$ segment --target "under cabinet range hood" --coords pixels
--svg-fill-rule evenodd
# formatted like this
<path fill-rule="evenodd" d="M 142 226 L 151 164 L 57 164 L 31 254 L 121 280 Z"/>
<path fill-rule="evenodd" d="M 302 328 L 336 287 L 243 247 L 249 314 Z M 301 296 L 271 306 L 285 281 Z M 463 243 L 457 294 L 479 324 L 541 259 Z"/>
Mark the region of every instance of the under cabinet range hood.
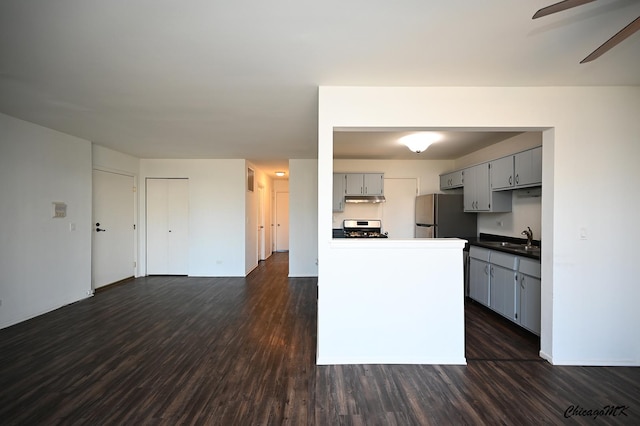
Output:
<path fill-rule="evenodd" d="M 386 201 L 385 197 L 381 195 L 350 195 L 345 197 L 345 203 L 381 203 Z"/>

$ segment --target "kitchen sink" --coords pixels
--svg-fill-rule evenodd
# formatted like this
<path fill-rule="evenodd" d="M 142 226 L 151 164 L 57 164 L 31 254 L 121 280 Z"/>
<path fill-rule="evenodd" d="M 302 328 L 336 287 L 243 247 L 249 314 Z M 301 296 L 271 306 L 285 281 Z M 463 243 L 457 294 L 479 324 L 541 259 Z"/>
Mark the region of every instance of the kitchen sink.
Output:
<path fill-rule="evenodd" d="M 523 248 L 526 246 L 523 244 L 513 243 L 509 242 L 491 241 L 483 241 L 482 243 L 487 245 L 499 247 L 514 248 Z"/>
<path fill-rule="evenodd" d="M 498 241 L 482 241 L 481 243 L 487 246 L 500 247 L 517 251 L 535 254 L 540 254 L 540 246 L 528 246 L 525 244 L 508 242 Z"/>

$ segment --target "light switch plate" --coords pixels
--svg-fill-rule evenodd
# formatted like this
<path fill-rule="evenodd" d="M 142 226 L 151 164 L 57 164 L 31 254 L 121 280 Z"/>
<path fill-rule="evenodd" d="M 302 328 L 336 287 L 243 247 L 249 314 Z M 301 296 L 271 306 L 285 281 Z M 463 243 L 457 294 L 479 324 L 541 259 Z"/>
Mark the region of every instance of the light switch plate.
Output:
<path fill-rule="evenodd" d="M 53 216 L 55 218 L 62 218 L 66 217 L 67 205 L 63 202 L 53 202 L 54 209 Z"/>

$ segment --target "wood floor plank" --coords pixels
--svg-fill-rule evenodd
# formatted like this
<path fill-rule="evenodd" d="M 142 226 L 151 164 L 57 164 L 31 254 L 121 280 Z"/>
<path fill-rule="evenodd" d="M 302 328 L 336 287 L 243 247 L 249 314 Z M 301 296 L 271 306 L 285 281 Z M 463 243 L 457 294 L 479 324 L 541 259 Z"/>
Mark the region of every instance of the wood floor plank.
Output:
<path fill-rule="evenodd" d="M 522 424 L 594 424 L 597 420 L 583 416 L 564 417 L 570 406 L 592 411 L 609 405 L 627 407 L 622 414 L 598 417 L 597 424 L 640 424 L 640 368 L 554 367 L 539 358 L 539 339 L 472 301 L 465 304 L 467 366 L 425 365 L 348 365 L 316 366 L 316 278 L 288 278 L 288 254 L 276 253 L 245 278 L 197 278 L 156 276 L 136 279 L 101 292 L 95 296 L 0 331 L 0 425 L 110 425 L 114 424 L 203 425 L 401 425 Z"/>

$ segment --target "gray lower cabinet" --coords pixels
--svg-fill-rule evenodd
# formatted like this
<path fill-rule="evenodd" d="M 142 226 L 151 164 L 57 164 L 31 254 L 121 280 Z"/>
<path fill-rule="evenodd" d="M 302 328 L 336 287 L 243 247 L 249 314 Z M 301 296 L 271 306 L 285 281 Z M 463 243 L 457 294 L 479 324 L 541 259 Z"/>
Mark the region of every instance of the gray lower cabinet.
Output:
<path fill-rule="evenodd" d="M 490 302 L 489 307 L 495 311 L 513 321 L 516 321 L 516 285 L 518 258 L 517 256 L 501 252 L 492 251 L 490 258 Z"/>
<path fill-rule="evenodd" d="M 490 294 L 489 281 L 490 277 L 489 272 L 490 271 L 489 266 L 490 250 L 485 249 L 473 246 L 471 246 L 469 256 L 469 297 L 486 306 L 489 306 L 490 299 L 489 301 Z"/>
<path fill-rule="evenodd" d="M 541 267 L 540 262 L 532 259 L 525 258 L 521 258 L 519 265 L 518 283 L 516 290 L 518 303 L 517 321 L 521 326 L 540 336 L 541 322 Z"/>
<path fill-rule="evenodd" d="M 488 307 L 519 325 L 536 334 L 540 335 L 541 301 L 541 286 L 540 261 L 493 250 L 471 246 L 469 256 L 469 297 L 474 300 Z"/>

